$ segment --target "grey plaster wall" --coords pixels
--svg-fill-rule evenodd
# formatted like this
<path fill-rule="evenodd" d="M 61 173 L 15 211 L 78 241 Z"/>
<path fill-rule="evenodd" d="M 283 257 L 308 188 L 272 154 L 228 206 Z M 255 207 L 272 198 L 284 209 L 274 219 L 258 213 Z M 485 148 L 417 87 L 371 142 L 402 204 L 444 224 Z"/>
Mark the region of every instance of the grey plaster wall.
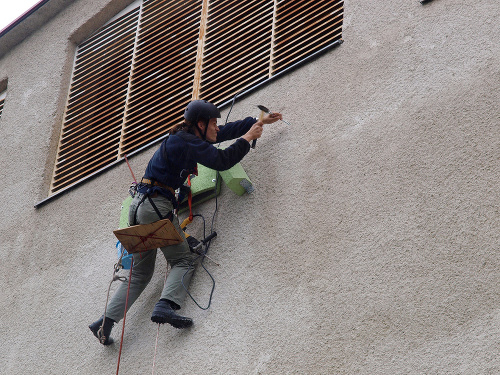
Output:
<path fill-rule="evenodd" d="M 211 255 L 221 266 L 206 262 L 217 282 L 211 308 L 205 312 L 187 300 L 181 312 L 194 318 L 194 327 L 184 332 L 161 326 L 156 361 L 156 374 L 500 374 L 499 246 L 500 101 L 500 8 L 497 0 L 474 2 L 435 0 L 424 6 L 417 1 L 345 1 L 345 44 L 235 104 L 231 119 L 256 114 L 255 103 L 282 112 L 292 127 L 279 123 L 266 127 L 263 136 L 242 163 L 254 184 L 255 193 L 240 197 L 223 188 L 216 223 L 218 237 L 212 244 Z M 0 374 L 108 374 L 116 372 L 119 346 L 101 347 L 86 326 L 103 313 L 107 288 L 116 259 L 113 234 L 131 177 L 125 163 L 36 210 L 32 206 L 47 194 L 75 45 L 97 23 L 113 15 L 124 2 L 80 1 L 75 1 L 0 60 L 0 78 L 8 77 L 7 97 L 0 123 L 1 210 L 4 217 L 0 226 L 0 338 Z M 159 256 L 154 279 L 127 315 L 120 374 L 151 373 L 157 326 L 150 321 L 150 313 L 160 293 L 167 266 Z M 190 291 L 203 302 L 207 301 L 210 286 L 207 276 L 199 268 Z M 130 160 L 135 174 L 140 177 L 154 148 Z M 210 218 L 215 206 L 213 200 L 197 210 Z M 112 333 L 118 341 L 122 331 L 121 324 Z"/>

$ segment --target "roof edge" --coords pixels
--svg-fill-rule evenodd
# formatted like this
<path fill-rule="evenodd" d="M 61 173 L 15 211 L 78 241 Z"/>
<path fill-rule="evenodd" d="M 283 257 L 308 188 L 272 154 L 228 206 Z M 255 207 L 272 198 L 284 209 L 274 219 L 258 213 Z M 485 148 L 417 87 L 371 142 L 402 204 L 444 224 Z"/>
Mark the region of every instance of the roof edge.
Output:
<path fill-rule="evenodd" d="M 0 30 L 0 39 L 24 20 L 34 13 L 40 8 L 48 2 L 51 0 L 41 0 L 36 4 L 29 9 L 5 27 L 4 29 Z"/>
<path fill-rule="evenodd" d="M 15 48 L 19 44 L 45 24 L 49 22 L 55 16 L 66 7 L 74 2 L 76 0 L 41 0 L 2 30 L 0 32 L 0 58 L 1 58 Z"/>

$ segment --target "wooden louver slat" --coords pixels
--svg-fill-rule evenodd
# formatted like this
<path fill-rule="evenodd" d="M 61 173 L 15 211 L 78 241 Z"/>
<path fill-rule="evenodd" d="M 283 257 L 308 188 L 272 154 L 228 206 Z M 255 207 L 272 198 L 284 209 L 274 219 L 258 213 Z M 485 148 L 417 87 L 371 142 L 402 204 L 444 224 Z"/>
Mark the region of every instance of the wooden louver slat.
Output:
<path fill-rule="evenodd" d="M 117 159 L 121 127 L 133 50 L 132 48 L 135 36 L 135 28 L 138 21 L 139 9 L 134 9 L 103 28 L 81 46 L 77 52 L 75 67 L 75 73 L 70 90 L 55 167 L 51 191 L 56 191 L 68 186 L 89 175 Z M 87 66 L 81 69 L 82 64 Z"/>
<path fill-rule="evenodd" d="M 303 1 L 293 0 L 291 1 L 283 1 L 278 4 L 277 13 L 277 19 L 275 29 L 275 54 L 273 60 L 273 74 L 276 74 L 308 56 L 313 54 L 328 45 L 340 39 L 343 16 L 343 0 L 313 0 Z"/>
<path fill-rule="evenodd" d="M 263 0 L 255 0 L 242 3 L 234 0 L 213 2 L 209 10 L 209 20 L 207 30 L 201 85 L 201 97 L 216 104 L 220 104 L 231 97 L 236 93 L 263 81 L 268 79 L 269 55 L 271 36 L 273 9 L 273 1 Z"/>
<path fill-rule="evenodd" d="M 180 2 L 170 1 L 150 1 L 144 4 L 138 41 L 138 47 L 134 67 L 134 73 L 128 106 L 120 154 L 125 155 L 158 138 L 165 134 L 168 129 L 181 121 L 182 110 L 191 99 L 191 88 L 195 67 L 198 30 L 201 14 L 202 1 L 198 0 Z"/>
<path fill-rule="evenodd" d="M 181 121 L 184 108 L 191 99 L 200 97 L 219 105 L 227 102 L 236 94 L 252 88 L 338 42 L 342 38 L 343 0 L 185 0 L 143 0 L 140 5 L 101 28 L 78 46 L 51 187 L 51 194 L 76 183 L 165 136 L 170 128 Z M 0 99 L 0 117 L 4 103 Z"/>

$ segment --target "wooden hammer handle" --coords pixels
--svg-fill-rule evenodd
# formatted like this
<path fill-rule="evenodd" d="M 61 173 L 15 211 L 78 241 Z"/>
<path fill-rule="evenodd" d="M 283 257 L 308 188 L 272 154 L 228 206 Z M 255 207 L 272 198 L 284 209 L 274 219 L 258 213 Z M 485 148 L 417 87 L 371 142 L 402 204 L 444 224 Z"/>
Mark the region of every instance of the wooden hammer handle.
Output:
<path fill-rule="evenodd" d="M 261 123 L 265 114 L 265 112 L 261 110 L 258 121 L 261 121 Z M 254 139 L 252 142 L 251 148 L 255 148 L 257 140 L 258 139 Z"/>

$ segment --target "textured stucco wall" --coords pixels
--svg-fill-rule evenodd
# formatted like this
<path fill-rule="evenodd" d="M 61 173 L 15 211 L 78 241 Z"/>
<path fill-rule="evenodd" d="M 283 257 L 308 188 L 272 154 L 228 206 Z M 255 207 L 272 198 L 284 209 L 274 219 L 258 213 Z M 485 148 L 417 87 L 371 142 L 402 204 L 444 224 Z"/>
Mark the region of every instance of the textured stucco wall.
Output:
<path fill-rule="evenodd" d="M 236 104 L 231 119 L 256 114 L 255 103 L 283 112 L 291 127 L 279 123 L 267 127 L 257 146 L 242 162 L 257 191 L 242 198 L 223 188 L 216 225 L 219 236 L 213 243 L 210 254 L 221 266 L 206 262 L 217 282 L 211 309 L 203 312 L 188 300 L 181 311 L 195 320 L 194 328 L 184 331 L 161 327 L 155 368 L 157 374 L 334 374 L 500 374 L 500 285 L 500 185 L 500 44 L 500 7 L 497 0 L 474 2 L 435 0 L 423 7 L 418 1 L 347 1 L 345 5 L 344 44 Z M 32 205 L 46 197 L 74 47 L 67 37 L 86 34 L 85 28 L 113 13 L 119 2 L 81 1 L 76 1 L 0 61 L 0 77 L 9 77 L 7 97 L 0 125 L 0 167 L 3 221 L 0 227 L 0 281 L 1 374 L 107 374 L 116 372 L 119 345 L 101 347 L 86 326 L 102 313 L 115 258 L 113 230 L 118 226 L 120 206 L 132 177 L 124 163 L 35 211 Z M 156 329 L 149 316 L 162 288 L 166 263 L 159 256 L 153 281 L 128 313 L 120 374 L 151 373 Z M 208 278 L 199 267 L 190 291 L 205 302 L 209 291 Z M 139 177 L 153 152 L 153 148 L 130 160 L 133 170 Z M 214 208 L 213 200 L 199 210 L 209 219 Z M 122 325 L 112 332 L 119 339 Z"/>

